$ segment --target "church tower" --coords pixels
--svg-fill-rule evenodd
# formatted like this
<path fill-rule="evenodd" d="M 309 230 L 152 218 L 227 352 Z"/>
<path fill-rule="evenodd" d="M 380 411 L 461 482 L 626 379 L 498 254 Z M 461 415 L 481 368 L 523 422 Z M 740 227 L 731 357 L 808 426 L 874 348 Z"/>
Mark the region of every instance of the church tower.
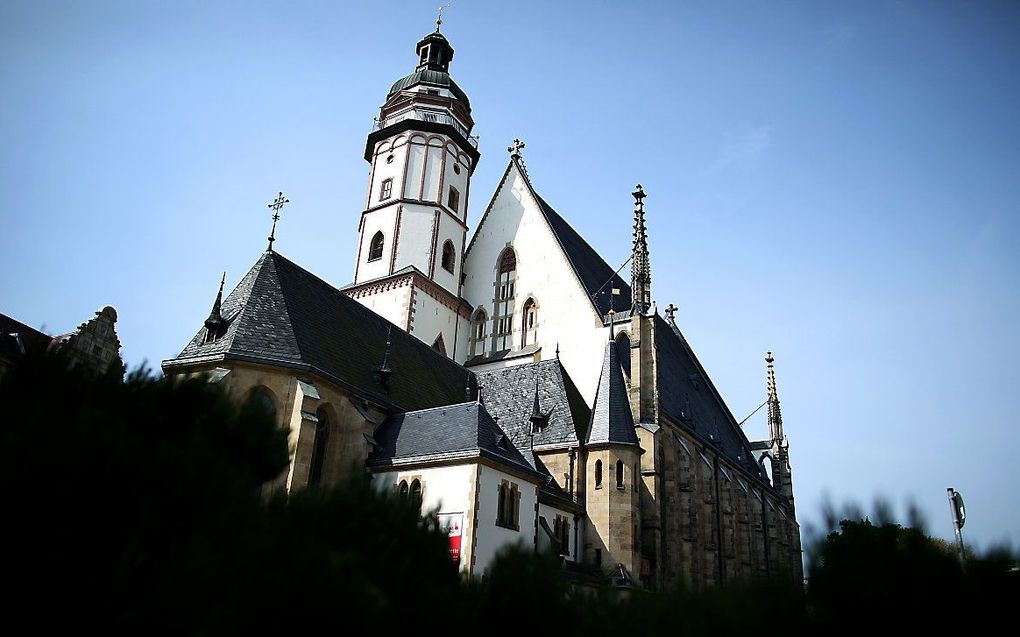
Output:
<path fill-rule="evenodd" d="M 435 29 L 416 44 L 417 65 L 414 72 L 392 84 L 366 143 L 365 159 L 371 164 L 365 206 L 359 225 L 359 243 L 353 283 L 344 292 L 450 357 L 455 357 L 458 341 L 466 341 L 466 325 L 471 309 L 460 296 L 467 226 L 470 179 L 479 158 L 476 138 L 471 136 L 473 124 L 469 99 L 448 73 L 455 51 L 439 28 Z"/>

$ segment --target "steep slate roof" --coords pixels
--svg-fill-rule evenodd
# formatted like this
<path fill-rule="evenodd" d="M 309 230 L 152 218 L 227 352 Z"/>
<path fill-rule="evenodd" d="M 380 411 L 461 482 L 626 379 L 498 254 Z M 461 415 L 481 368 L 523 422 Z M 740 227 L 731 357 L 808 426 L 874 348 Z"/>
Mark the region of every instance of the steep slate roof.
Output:
<path fill-rule="evenodd" d="M 615 269 L 607 263 L 544 199 L 532 190 L 548 223 L 571 265 L 590 298 L 601 288 L 601 292 L 592 300 L 601 315 L 609 314 L 610 307 L 610 297 L 613 286 L 620 289 L 620 295 L 612 302 L 616 311 L 628 310 L 632 307 L 631 291 L 630 287 L 619 274 L 615 274 Z M 606 284 L 612 276 L 613 284 Z"/>
<path fill-rule="evenodd" d="M 354 300 L 347 297 L 341 291 L 275 252 L 266 252 L 221 304 L 221 313 L 229 324 L 222 337 L 208 345 L 204 343 L 206 328 L 202 328 L 178 356 L 163 363 L 164 370 L 195 364 L 223 360 L 248 361 L 309 371 L 379 404 L 402 410 L 419 409 L 465 401 L 465 386 L 473 391 L 475 384 L 473 374 Z M 372 371 L 382 363 L 389 327 L 392 327 L 389 367 L 392 371 L 387 389 L 380 384 Z"/>
<path fill-rule="evenodd" d="M 538 386 L 540 411 L 548 416 L 548 423 L 535 435 L 534 445 L 538 447 L 549 445 L 576 446 L 589 421 L 590 409 L 558 359 L 552 359 L 531 363 L 475 372 L 484 405 L 520 449 L 529 449 L 531 445 L 529 433 L 531 425 L 530 419 L 533 410 L 536 382 Z"/>
<path fill-rule="evenodd" d="M 586 291 L 597 313 L 604 318 L 609 312 L 612 286 L 620 289 L 621 294 L 612 302 L 617 312 L 630 311 L 632 304 L 631 290 L 628 283 L 615 272 L 615 268 L 611 267 L 585 239 L 537 193 L 527 173 L 516 157 L 512 157 L 468 245 L 466 253 L 470 253 L 480 229 L 485 223 L 489 213 L 500 192 L 506 183 L 512 168 L 516 167 L 530 193 L 538 204 L 540 210 L 578 280 Z M 613 284 L 607 284 L 611 276 L 613 280 Z M 596 292 L 601 292 L 593 299 L 592 297 Z"/>
<path fill-rule="evenodd" d="M 631 412 L 628 393 L 619 362 L 615 343 L 607 342 L 602 369 L 588 431 L 586 438 L 586 445 L 606 443 L 640 445 L 634 429 L 635 425 Z"/>
<path fill-rule="evenodd" d="M 483 406 L 475 401 L 459 404 L 392 415 L 379 425 L 374 436 L 379 446 L 370 454 L 367 464 L 371 466 L 388 466 L 406 463 L 450 459 L 484 457 L 533 476 L 540 481 L 545 477 L 535 470 Z"/>
<path fill-rule="evenodd" d="M 53 342 L 54 338 L 48 335 L 4 314 L 0 313 L 0 355 L 15 357 L 23 354 L 40 354 L 45 352 Z"/>
<path fill-rule="evenodd" d="M 654 338 L 657 352 L 656 367 L 658 379 L 660 409 L 664 414 L 752 475 L 764 480 L 768 480 L 751 453 L 750 444 L 682 334 L 676 326 L 655 315 Z"/>

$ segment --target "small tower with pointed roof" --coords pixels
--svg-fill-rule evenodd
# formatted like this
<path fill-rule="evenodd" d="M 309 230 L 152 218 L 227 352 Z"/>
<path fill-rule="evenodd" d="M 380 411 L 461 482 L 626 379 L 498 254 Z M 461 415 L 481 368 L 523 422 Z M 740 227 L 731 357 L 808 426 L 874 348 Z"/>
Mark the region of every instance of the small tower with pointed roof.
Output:
<path fill-rule="evenodd" d="M 585 441 L 586 463 L 586 504 L 590 527 L 586 535 L 586 560 L 608 572 L 613 572 L 617 583 L 637 581 L 640 564 L 640 526 L 639 467 L 642 450 L 636 432 L 626 386 L 615 342 L 609 341 L 606 345 L 600 379 Z"/>

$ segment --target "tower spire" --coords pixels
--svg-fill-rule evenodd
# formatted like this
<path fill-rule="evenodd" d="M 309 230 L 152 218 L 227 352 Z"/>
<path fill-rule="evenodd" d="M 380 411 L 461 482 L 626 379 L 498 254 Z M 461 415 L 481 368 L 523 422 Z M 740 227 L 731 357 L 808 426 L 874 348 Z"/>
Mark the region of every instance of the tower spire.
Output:
<path fill-rule="evenodd" d="M 209 316 L 204 323 L 209 333 L 214 338 L 218 337 L 226 325 L 226 321 L 221 313 L 222 295 L 225 282 L 225 271 L 222 276 L 218 292 Z"/>
<path fill-rule="evenodd" d="M 774 363 L 774 358 L 770 350 L 766 356 L 767 369 L 768 411 L 768 419 L 770 435 L 773 442 L 782 442 L 784 438 L 782 419 L 775 378 Z"/>
<path fill-rule="evenodd" d="M 632 281 L 631 285 L 633 302 L 632 313 L 636 315 L 645 313 L 651 307 L 651 278 L 649 254 L 645 222 L 643 201 L 646 195 L 640 183 L 632 194 L 635 199 L 632 257 Z"/>

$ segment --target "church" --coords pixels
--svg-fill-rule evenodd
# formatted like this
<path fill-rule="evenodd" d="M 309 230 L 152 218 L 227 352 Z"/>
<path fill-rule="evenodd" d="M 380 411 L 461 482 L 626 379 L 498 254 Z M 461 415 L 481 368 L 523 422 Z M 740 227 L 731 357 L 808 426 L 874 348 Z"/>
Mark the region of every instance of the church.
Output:
<path fill-rule="evenodd" d="M 501 548 L 514 544 L 560 555 L 565 571 L 623 587 L 660 589 L 681 583 L 698 588 L 733 579 L 782 573 L 801 578 L 800 532 L 795 513 L 788 442 L 784 435 L 772 353 L 765 357 L 769 439 L 749 441 L 676 324 L 672 304 L 661 316 L 653 298 L 643 188 L 636 186 L 629 283 L 539 193 L 541 177 L 529 175 L 522 157 L 524 144 L 514 139 L 504 173 L 473 228 L 468 208 L 472 175 L 480 157 L 470 100 L 449 74 L 455 49 L 438 28 L 415 44 L 415 70 L 390 86 L 364 150 L 370 168 L 352 282 L 337 288 L 273 249 L 272 243 L 226 297 L 222 281 L 208 317 L 178 356 L 161 364 L 166 376 L 202 376 L 242 400 L 261 400 L 291 434 L 288 471 L 262 488 L 266 494 L 337 482 L 352 472 L 370 472 L 374 484 L 409 499 L 449 530 L 451 558 L 466 576 L 483 573 Z"/>

